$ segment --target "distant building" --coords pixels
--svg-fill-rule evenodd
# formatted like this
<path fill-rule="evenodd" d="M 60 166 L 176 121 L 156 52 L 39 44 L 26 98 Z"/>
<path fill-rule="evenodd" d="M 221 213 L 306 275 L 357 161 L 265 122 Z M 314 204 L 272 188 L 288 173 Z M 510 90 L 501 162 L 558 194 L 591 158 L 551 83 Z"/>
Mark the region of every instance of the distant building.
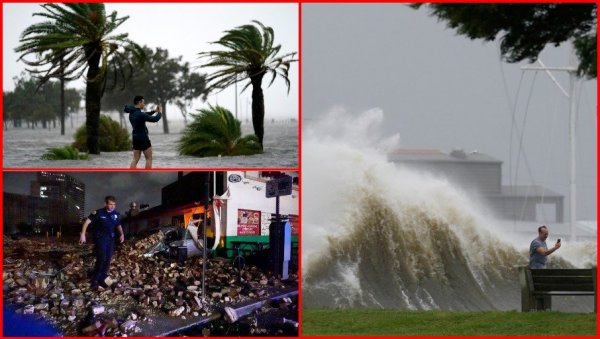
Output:
<path fill-rule="evenodd" d="M 30 231 L 37 234 L 48 232 L 54 234 L 61 230 L 61 226 L 69 224 L 65 219 L 64 214 L 59 212 L 62 207 L 61 201 L 57 199 L 44 198 L 3 192 L 3 225 L 4 233 L 11 234 L 20 231 L 18 226 L 21 224 L 27 225 Z M 70 224 L 74 224 L 72 220 Z"/>
<path fill-rule="evenodd" d="M 75 226 L 80 226 L 84 216 L 85 194 L 85 184 L 67 174 L 59 172 L 38 172 L 35 180 L 30 182 L 30 196 L 3 192 L 3 223 L 4 233 L 15 233 L 19 224 L 26 224 L 33 233 L 47 233 L 51 235 L 61 232 L 65 234 L 77 232 Z"/>
<path fill-rule="evenodd" d="M 58 218 L 57 222 L 62 224 L 79 223 L 85 216 L 84 208 L 85 204 L 85 184 L 67 174 L 59 172 L 38 172 L 37 179 L 31 182 L 30 190 L 31 196 L 40 198 L 46 200 L 55 200 L 61 202 L 57 205 L 54 205 L 49 212 L 49 219 Z"/>
<path fill-rule="evenodd" d="M 542 220 L 560 223 L 564 222 L 564 197 L 559 194 L 541 186 L 502 186 L 502 162 L 487 155 L 477 152 L 466 152 L 462 150 L 455 150 L 447 154 L 438 150 L 424 149 L 398 149 L 388 154 L 388 159 L 392 162 L 399 164 L 421 171 L 425 171 L 439 177 L 443 177 L 469 191 L 484 197 L 498 218 L 517 221 L 538 221 Z"/>

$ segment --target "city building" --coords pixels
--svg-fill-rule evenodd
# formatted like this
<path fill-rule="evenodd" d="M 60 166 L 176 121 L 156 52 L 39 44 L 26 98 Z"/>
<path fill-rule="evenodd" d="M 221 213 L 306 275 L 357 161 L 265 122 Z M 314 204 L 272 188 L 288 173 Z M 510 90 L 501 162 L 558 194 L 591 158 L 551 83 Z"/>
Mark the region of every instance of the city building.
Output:
<path fill-rule="evenodd" d="M 64 230 L 62 226 L 73 225 L 74 221 L 67 222 L 64 214 L 59 212 L 63 205 L 60 200 L 3 192 L 3 228 L 5 234 L 11 234 L 19 232 L 38 234 L 46 233 L 55 234 Z"/>
<path fill-rule="evenodd" d="M 481 198 L 497 219 L 500 227 L 509 232 L 528 236 L 535 235 L 537 227 L 542 224 L 550 224 L 554 237 L 567 238 L 570 234 L 569 226 L 565 222 L 565 213 L 564 196 L 545 187 L 538 185 L 513 186 L 502 184 L 502 162 L 489 156 L 476 151 L 466 153 L 464 150 L 454 150 L 447 154 L 435 149 L 398 149 L 388 153 L 388 159 L 395 164 L 416 170 L 426 172 L 434 176 L 446 179 L 477 198 Z M 595 222 L 587 221 L 578 221 L 575 225 L 577 240 L 596 241 L 596 227 Z"/>
<path fill-rule="evenodd" d="M 502 162 L 487 155 L 475 151 L 468 153 L 462 150 L 454 150 L 448 154 L 442 152 L 438 150 L 424 149 L 398 149 L 388 154 L 388 159 L 394 163 L 442 177 L 458 185 L 466 191 L 484 198 L 497 218 L 520 221 L 538 221 L 542 220 L 562 223 L 564 219 L 564 200 L 563 196 L 544 187 L 535 185 L 527 186 L 510 186 L 502 185 Z"/>
<path fill-rule="evenodd" d="M 30 191 L 31 196 L 44 199 L 60 201 L 58 209 L 53 210 L 51 214 L 57 214 L 59 218 L 58 222 L 63 224 L 78 223 L 85 217 L 84 211 L 85 201 L 85 184 L 67 174 L 59 172 L 38 172 L 37 179 L 31 182 Z"/>

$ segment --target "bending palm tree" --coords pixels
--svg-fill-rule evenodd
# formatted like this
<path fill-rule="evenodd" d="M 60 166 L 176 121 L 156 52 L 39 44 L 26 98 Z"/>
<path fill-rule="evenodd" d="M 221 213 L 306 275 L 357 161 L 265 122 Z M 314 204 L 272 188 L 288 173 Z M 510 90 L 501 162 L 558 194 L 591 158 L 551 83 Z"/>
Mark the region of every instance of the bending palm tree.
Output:
<path fill-rule="evenodd" d="M 289 93 L 290 87 L 290 82 L 288 78 L 288 73 L 291 63 L 297 61 L 294 57 L 296 52 L 278 55 L 282 45 L 274 45 L 274 32 L 272 28 L 265 26 L 260 21 L 251 21 L 257 25 L 244 25 L 225 32 L 224 36 L 220 40 L 212 43 L 223 46 L 226 50 L 220 51 L 199 52 L 200 58 L 209 58 L 208 62 L 200 67 L 219 67 L 220 69 L 206 78 L 209 83 L 208 90 L 221 90 L 235 83 L 249 79 L 250 81 L 243 87 L 242 91 L 252 84 L 252 120 L 255 134 L 261 146 L 263 145 L 265 107 L 262 86 L 263 77 L 268 74 L 272 76 L 268 86 L 270 86 L 278 76 L 284 79 Z"/>
<path fill-rule="evenodd" d="M 202 157 L 224 155 L 224 156 L 247 155 L 261 153 L 261 147 L 255 135 L 241 136 L 241 122 L 235 118 L 229 110 L 219 106 L 213 107 L 209 105 L 209 108 L 200 110 L 200 114 L 196 115 L 192 114 L 194 120 L 191 124 L 187 126 L 179 143 L 178 148 L 180 154 L 197 156 Z"/>
<path fill-rule="evenodd" d="M 104 92 L 106 71 L 111 64 L 117 75 L 126 77 L 125 66 L 131 67 L 126 54 L 132 53 L 142 61 L 144 57 L 142 49 L 127 38 L 128 33 L 112 34 L 129 16 L 117 18 L 117 12 L 113 11 L 110 15 L 106 16 L 104 3 L 68 3 L 66 4 L 41 4 L 45 12 L 33 14 L 50 20 L 31 25 L 22 32 L 20 44 L 14 51 L 22 53 L 19 59 L 34 68 L 27 71 L 39 76 L 43 83 L 54 77 L 63 77 L 66 81 L 80 78 L 86 70 L 86 113 L 87 147 L 90 153 L 99 155 L 98 140 L 98 131 L 100 111 L 100 101 Z M 37 60 L 30 61 L 23 59 L 33 53 Z"/>

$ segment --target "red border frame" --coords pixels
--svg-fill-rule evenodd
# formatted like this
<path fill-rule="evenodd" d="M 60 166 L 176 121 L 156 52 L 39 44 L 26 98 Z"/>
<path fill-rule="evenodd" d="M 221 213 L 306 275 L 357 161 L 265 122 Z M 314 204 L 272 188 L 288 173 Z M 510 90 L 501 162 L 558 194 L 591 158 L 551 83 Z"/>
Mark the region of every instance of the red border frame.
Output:
<path fill-rule="evenodd" d="M 230 1 L 206 1 L 206 3 L 219 3 L 223 2 L 234 3 L 298 3 L 298 32 L 299 38 L 298 55 L 299 75 L 298 130 L 298 168 L 294 169 L 286 168 L 203 168 L 202 171 L 209 171 L 246 170 L 256 171 L 265 170 L 274 170 L 297 171 L 301 184 L 302 176 L 302 75 L 302 4 L 331 3 L 401 3 L 405 1 L 381 0 L 377 1 L 351 0 L 342 1 L 336 0 L 331 1 L 307 0 L 286 1 L 284 0 L 265 0 L 261 1 L 241 0 L 234 0 Z M 3 172 L 33 172 L 42 170 L 63 171 L 79 171 L 83 172 L 88 171 L 92 172 L 101 171 L 109 172 L 138 171 L 145 171 L 143 170 L 117 169 L 98 169 L 54 168 L 50 169 L 46 168 L 8 169 L 4 168 L 3 156 L 0 161 Z M 302 190 L 300 187 L 299 192 L 299 223 L 300 227 L 299 232 L 299 268 L 298 270 L 301 277 L 302 267 L 301 253 L 302 251 Z M 486 3 L 522 3 L 551 2 L 549 1 L 526 1 L 518 0 L 514 1 L 506 0 L 491 1 L 485 0 L 477 2 Z M 299 320 L 300 324 L 299 335 L 302 336 L 302 293 L 300 293 L 298 301 L 299 305 Z M 89 2 L 139 2 L 158 3 L 166 1 L 101 1 L 93 0 Z M 594 3 L 598 4 L 598 1 L 592 1 L 588 0 L 580 1 L 567 0 L 559 2 L 582 3 Z M 154 169 L 151 171 L 173 171 L 184 170 L 189 171 L 194 169 L 188 168 L 180 169 Z M 40 1 L 3 1 L 3 3 L 35 3 Z M 459 3 L 466 1 L 454 0 L 432 2 Z M 596 130 L 600 130 L 600 122 L 597 118 Z M 3 24 L 3 11 L 0 15 L 0 24 Z M 0 176 L 0 186 L 2 186 L 4 176 Z M 202 1 L 174 1 L 177 2 L 204 2 Z M 598 249 L 600 246 L 600 239 L 598 239 L 596 244 Z M 301 291 L 302 281 L 299 277 L 299 287 Z M 61 2 L 79 2 L 75 0 L 67 0 Z M 393 336 L 377 337 L 378 338 L 394 338 Z M 0 204 L 3 204 L 3 197 L 0 197 Z M 0 250 L 0 259 L 3 259 L 3 254 Z M 511 338 L 504 336 L 498 336 L 497 338 Z M 600 160 L 597 159 L 597 167 L 600 163 Z M 3 129 L 0 134 L 3 139 Z M 0 67 L 0 74 L 2 74 L 2 67 Z M 600 89 L 596 94 L 600 94 Z M 600 40 L 597 38 L 597 44 Z M 0 331 L 2 326 L 0 323 Z M 597 206 L 600 207 L 600 202 Z M 0 97 L 0 104 L 2 100 Z M 598 138 L 596 142 L 598 145 Z"/>
<path fill-rule="evenodd" d="M 172 1 L 174 2 L 152 0 L 148 1 L 103 1 L 93 0 L 84 2 L 123 3 L 205 3 L 281 3 L 298 4 L 298 44 L 297 48 L 298 54 L 298 124 L 298 162 L 296 168 L 273 167 L 255 168 L 227 168 L 229 167 L 218 168 L 154 168 L 150 170 L 140 169 L 118 168 L 63 168 L 59 167 L 53 168 L 4 168 L 3 157 L 0 157 L 0 166 L 3 172 L 35 172 L 42 171 L 65 172 L 163 172 L 190 171 L 197 171 L 201 172 L 208 171 L 280 171 L 297 172 L 300 179 L 301 180 L 301 127 L 302 121 L 301 98 L 301 9 L 301 5 L 300 1 L 292 0 L 262 0 L 258 1 L 246 0 L 214 1 Z M 301 205 L 301 181 L 299 180 L 299 205 L 298 210 L 299 244 L 298 255 L 301 259 L 301 234 L 302 230 Z M 44 1 L 26 1 L 2 1 L 2 4 L 9 3 L 44 3 Z M 298 314 L 299 322 L 301 315 L 301 301 L 299 292 L 299 298 L 298 302 L 299 306 Z M 3 260 L 3 244 L 0 244 L 0 260 Z M 82 2 L 75 0 L 66 0 L 64 1 L 48 1 L 51 2 Z M 3 142 L 3 128 L 0 132 L 0 146 Z M 301 260 L 299 260 L 298 268 L 299 276 L 301 276 Z M 0 25 L 3 24 L 3 9 L 0 15 Z M 298 287 L 301 292 L 301 280 L 299 277 Z M 0 187 L 2 187 L 3 175 L 0 178 Z M 0 199 L 0 205 L 3 205 L 3 195 Z M 3 324 L 0 322 L 0 334 L 2 330 Z M 0 308 L 0 315 L 3 315 L 3 308 Z M 3 72 L 2 67 L 0 65 L 0 76 Z M 3 216 L 0 216 L 0 222 L 3 222 Z M 3 296 L 3 291 L 0 291 L 0 296 Z M 0 43 L 4 39 L 0 36 Z M 2 98 L 0 98 L 0 104 L 2 104 Z"/>

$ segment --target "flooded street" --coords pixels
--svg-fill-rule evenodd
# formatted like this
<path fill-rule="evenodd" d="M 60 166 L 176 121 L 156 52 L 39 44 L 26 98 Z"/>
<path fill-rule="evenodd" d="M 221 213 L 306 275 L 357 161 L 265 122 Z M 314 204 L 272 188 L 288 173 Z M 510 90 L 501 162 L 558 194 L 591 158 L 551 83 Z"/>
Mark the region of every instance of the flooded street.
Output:
<path fill-rule="evenodd" d="M 264 153 L 260 155 L 228 157 L 213 157 L 201 158 L 179 155 L 176 149 L 184 127 L 183 122 L 174 121 L 170 123 L 171 134 L 162 134 L 162 124 L 148 124 L 153 150 L 153 168 L 296 168 L 298 164 L 298 123 L 286 122 L 265 122 Z M 60 128 L 50 129 L 9 128 L 3 132 L 4 152 L 3 159 L 5 168 L 128 168 L 132 157 L 132 151 L 120 152 L 105 152 L 99 155 L 91 155 L 89 160 L 68 160 L 56 161 L 42 160 L 41 157 L 48 148 L 66 146 L 73 142 L 73 135 L 76 129 L 67 122 L 66 136 L 60 136 Z M 253 133 L 252 124 L 242 124 L 242 135 Z M 143 167 L 144 163 L 142 158 L 137 168 Z"/>

